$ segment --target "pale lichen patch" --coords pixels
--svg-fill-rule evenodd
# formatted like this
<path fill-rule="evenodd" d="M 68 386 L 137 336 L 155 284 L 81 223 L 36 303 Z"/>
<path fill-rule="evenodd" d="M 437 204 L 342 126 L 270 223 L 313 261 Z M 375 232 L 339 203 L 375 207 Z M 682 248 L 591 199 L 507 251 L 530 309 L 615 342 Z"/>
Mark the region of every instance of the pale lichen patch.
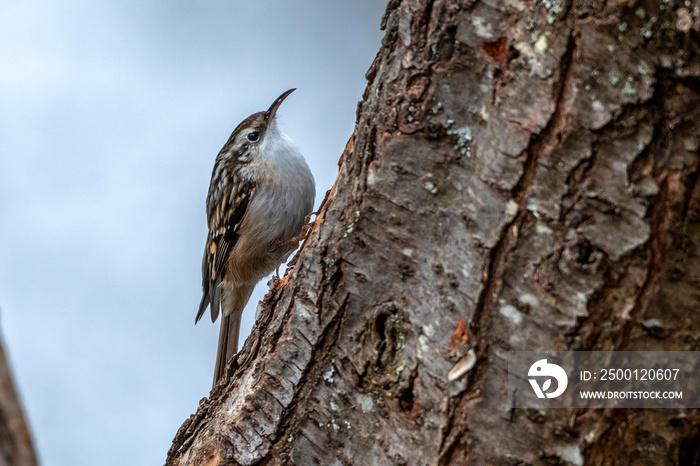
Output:
<path fill-rule="evenodd" d="M 519 325 L 522 321 L 522 313 L 517 309 L 513 306 L 509 304 L 504 304 L 499 309 L 499 313 L 510 320 L 510 321 L 516 325 Z"/>

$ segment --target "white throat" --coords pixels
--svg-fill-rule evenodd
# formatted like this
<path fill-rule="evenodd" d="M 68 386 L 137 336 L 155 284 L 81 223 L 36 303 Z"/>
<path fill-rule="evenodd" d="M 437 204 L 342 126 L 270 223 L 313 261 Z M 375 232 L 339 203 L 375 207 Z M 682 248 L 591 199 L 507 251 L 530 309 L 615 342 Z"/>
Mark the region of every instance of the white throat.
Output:
<path fill-rule="evenodd" d="M 258 148 L 256 157 L 242 168 L 242 173 L 252 179 L 257 181 L 264 177 L 276 182 L 289 176 L 300 176 L 304 179 L 304 174 L 309 171 L 307 164 L 293 140 L 279 129 L 275 118 L 266 131 Z"/>

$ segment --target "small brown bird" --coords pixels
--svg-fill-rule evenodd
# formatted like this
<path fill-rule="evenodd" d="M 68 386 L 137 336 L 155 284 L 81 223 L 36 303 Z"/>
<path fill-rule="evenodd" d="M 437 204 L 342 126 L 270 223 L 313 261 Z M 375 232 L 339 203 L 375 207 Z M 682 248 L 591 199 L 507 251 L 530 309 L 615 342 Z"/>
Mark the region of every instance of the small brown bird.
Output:
<path fill-rule="evenodd" d="M 296 89 L 290 89 L 277 98 L 267 111 L 256 113 L 241 121 L 217 156 L 214 166 L 206 203 L 209 230 L 202 263 L 203 295 L 196 318 L 196 324 L 210 305 L 212 322 L 217 318 L 221 307 L 222 316 L 214 379 L 214 384 L 223 375 L 227 362 L 237 351 L 241 314 L 258 282 L 277 268 L 297 246 L 306 218 L 312 211 L 315 194 L 315 183 L 309 168 L 293 141 L 277 127 L 275 116 L 280 104 Z"/>

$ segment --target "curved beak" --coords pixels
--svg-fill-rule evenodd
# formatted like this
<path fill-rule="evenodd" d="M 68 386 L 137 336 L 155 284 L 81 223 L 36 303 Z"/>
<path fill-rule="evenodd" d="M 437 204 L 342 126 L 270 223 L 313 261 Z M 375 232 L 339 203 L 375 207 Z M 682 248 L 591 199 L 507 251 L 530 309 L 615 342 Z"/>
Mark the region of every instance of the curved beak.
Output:
<path fill-rule="evenodd" d="M 273 103 L 267 111 L 265 115 L 266 119 L 267 127 L 272 122 L 278 109 L 281 104 L 292 92 L 296 90 L 296 87 L 288 90 L 279 96 Z"/>

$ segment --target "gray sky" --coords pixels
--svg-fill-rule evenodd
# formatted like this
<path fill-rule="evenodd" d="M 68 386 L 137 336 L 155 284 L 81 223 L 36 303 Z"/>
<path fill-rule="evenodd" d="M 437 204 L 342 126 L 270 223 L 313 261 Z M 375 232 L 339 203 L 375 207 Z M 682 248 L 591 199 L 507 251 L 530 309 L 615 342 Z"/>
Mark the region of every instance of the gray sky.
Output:
<path fill-rule="evenodd" d="M 88 1 L 8 0 L 0 3 L 0 323 L 40 458 L 44 465 L 161 465 L 177 429 L 210 391 L 219 325 L 204 319 L 195 327 L 193 322 L 201 295 L 201 260 L 206 232 L 204 204 L 214 158 L 238 122 L 253 112 L 266 109 L 283 90 L 298 87 L 278 111 L 280 127 L 298 143 L 317 180 L 317 205 L 335 178 L 339 156 L 353 130 L 356 105 L 365 87 L 364 75 L 380 46 L 379 23 L 386 4 L 385 0 L 343 1 L 124 1 Z M 255 306 L 267 291 L 263 281 L 245 311 L 242 331 L 245 339 L 253 323 Z"/>

